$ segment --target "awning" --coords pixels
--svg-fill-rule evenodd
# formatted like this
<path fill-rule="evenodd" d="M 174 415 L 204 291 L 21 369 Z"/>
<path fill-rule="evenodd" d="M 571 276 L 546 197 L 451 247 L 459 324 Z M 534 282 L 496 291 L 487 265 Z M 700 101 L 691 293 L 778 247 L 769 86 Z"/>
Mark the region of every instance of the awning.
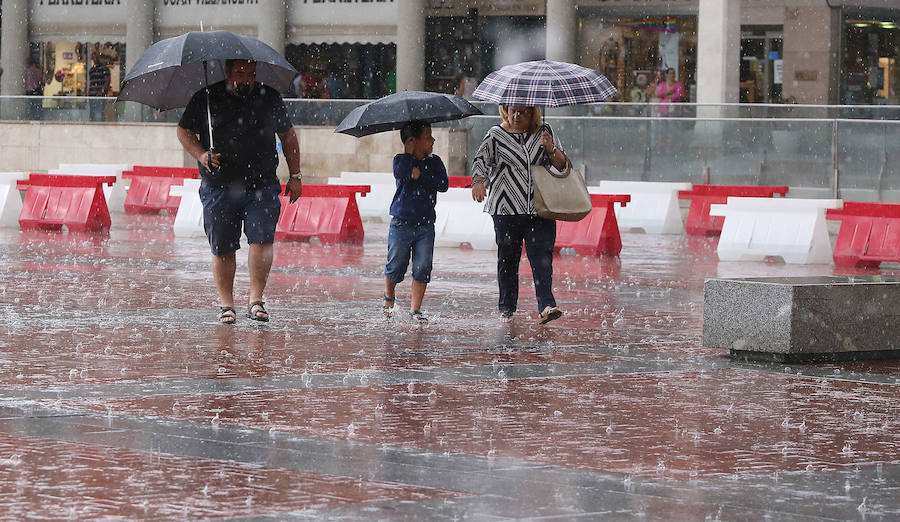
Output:
<path fill-rule="evenodd" d="M 285 44 L 304 44 L 308 45 L 319 44 L 395 44 L 397 39 L 396 32 L 396 26 L 369 26 L 350 25 L 346 26 L 303 26 L 295 29 L 291 27 L 288 31 Z"/>

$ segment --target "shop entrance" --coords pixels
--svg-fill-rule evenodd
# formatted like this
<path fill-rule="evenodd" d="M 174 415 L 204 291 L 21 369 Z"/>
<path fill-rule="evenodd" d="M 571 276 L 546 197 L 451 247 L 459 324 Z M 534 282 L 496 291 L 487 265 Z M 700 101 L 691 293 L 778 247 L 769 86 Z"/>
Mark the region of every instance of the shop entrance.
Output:
<path fill-rule="evenodd" d="M 740 102 L 745 103 L 780 103 L 782 99 L 783 28 L 768 28 L 764 27 L 746 28 L 742 29 L 741 42 L 740 89 Z"/>

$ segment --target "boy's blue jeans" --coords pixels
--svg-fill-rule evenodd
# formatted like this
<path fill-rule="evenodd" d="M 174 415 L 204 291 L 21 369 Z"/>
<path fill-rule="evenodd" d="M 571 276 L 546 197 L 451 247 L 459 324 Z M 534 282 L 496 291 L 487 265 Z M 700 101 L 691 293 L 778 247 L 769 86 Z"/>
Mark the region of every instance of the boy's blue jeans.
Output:
<path fill-rule="evenodd" d="M 430 282 L 432 267 L 435 236 L 434 223 L 415 224 L 392 217 L 389 230 L 388 241 L 388 260 L 384 273 L 387 279 L 393 283 L 399 283 L 403 281 L 411 256 L 412 260 L 412 276 L 414 280 L 423 283 Z"/>

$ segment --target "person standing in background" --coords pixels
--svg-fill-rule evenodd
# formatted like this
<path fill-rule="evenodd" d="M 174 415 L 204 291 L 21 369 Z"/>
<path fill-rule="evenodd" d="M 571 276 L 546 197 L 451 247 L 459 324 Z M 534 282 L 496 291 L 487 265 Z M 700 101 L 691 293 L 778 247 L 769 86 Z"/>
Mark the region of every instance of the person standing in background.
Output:
<path fill-rule="evenodd" d="M 44 83 L 43 78 L 43 74 L 36 61 L 33 57 L 29 56 L 26 63 L 26 69 L 24 74 L 25 94 L 28 96 L 43 96 Z M 34 100 L 29 100 L 28 111 L 28 116 L 29 120 L 42 120 L 42 99 L 36 99 Z"/>
<path fill-rule="evenodd" d="M 111 73 L 109 68 L 105 63 L 105 59 L 99 54 L 94 54 L 94 65 L 90 68 L 88 76 L 88 97 L 104 97 L 109 95 L 109 91 L 111 78 Z M 89 99 L 90 117 L 90 121 L 105 121 L 105 115 L 106 101 L 98 99 Z"/>

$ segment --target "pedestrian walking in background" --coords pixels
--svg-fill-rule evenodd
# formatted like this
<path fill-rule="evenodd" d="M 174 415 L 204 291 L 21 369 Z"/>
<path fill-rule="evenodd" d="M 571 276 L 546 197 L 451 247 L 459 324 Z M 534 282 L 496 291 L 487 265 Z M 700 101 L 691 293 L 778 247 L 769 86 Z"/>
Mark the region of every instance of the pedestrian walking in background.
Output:
<path fill-rule="evenodd" d="M 420 324 L 428 322 L 421 308 L 424 295 L 431 276 L 435 238 L 436 200 L 438 192 L 447 192 L 449 184 L 446 168 L 440 157 L 433 154 L 434 141 L 430 124 L 414 121 L 404 125 L 400 132 L 405 152 L 395 155 L 393 162 L 393 171 L 397 186 L 390 209 L 391 219 L 388 238 L 388 259 L 385 269 L 385 290 L 383 298 L 383 312 L 388 317 L 393 316 L 396 285 L 403 281 L 411 257 L 412 261 L 412 285 L 409 315 Z"/>
<path fill-rule="evenodd" d="M 272 263 L 274 234 L 281 208 L 279 197 L 281 186 L 276 174 L 278 159 L 275 143 L 275 134 L 280 139 L 290 175 L 286 188 L 292 204 L 302 193 L 298 141 L 281 96 L 275 89 L 256 82 L 256 62 L 245 60 L 226 60 L 225 65 L 225 80 L 195 93 L 185 109 L 177 130 L 179 140 L 187 152 L 197 159 L 202 179 L 200 195 L 204 210 L 204 227 L 211 247 L 213 272 L 220 301 L 219 322 L 232 325 L 236 319 L 233 291 L 236 268 L 236 252 L 240 247 L 240 235 L 243 227 L 249 246 L 250 289 L 247 316 L 256 321 L 269 321 L 269 315 L 264 306 L 263 295 Z M 210 123 L 216 146 L 215 151 L 210 150 Z"/>

